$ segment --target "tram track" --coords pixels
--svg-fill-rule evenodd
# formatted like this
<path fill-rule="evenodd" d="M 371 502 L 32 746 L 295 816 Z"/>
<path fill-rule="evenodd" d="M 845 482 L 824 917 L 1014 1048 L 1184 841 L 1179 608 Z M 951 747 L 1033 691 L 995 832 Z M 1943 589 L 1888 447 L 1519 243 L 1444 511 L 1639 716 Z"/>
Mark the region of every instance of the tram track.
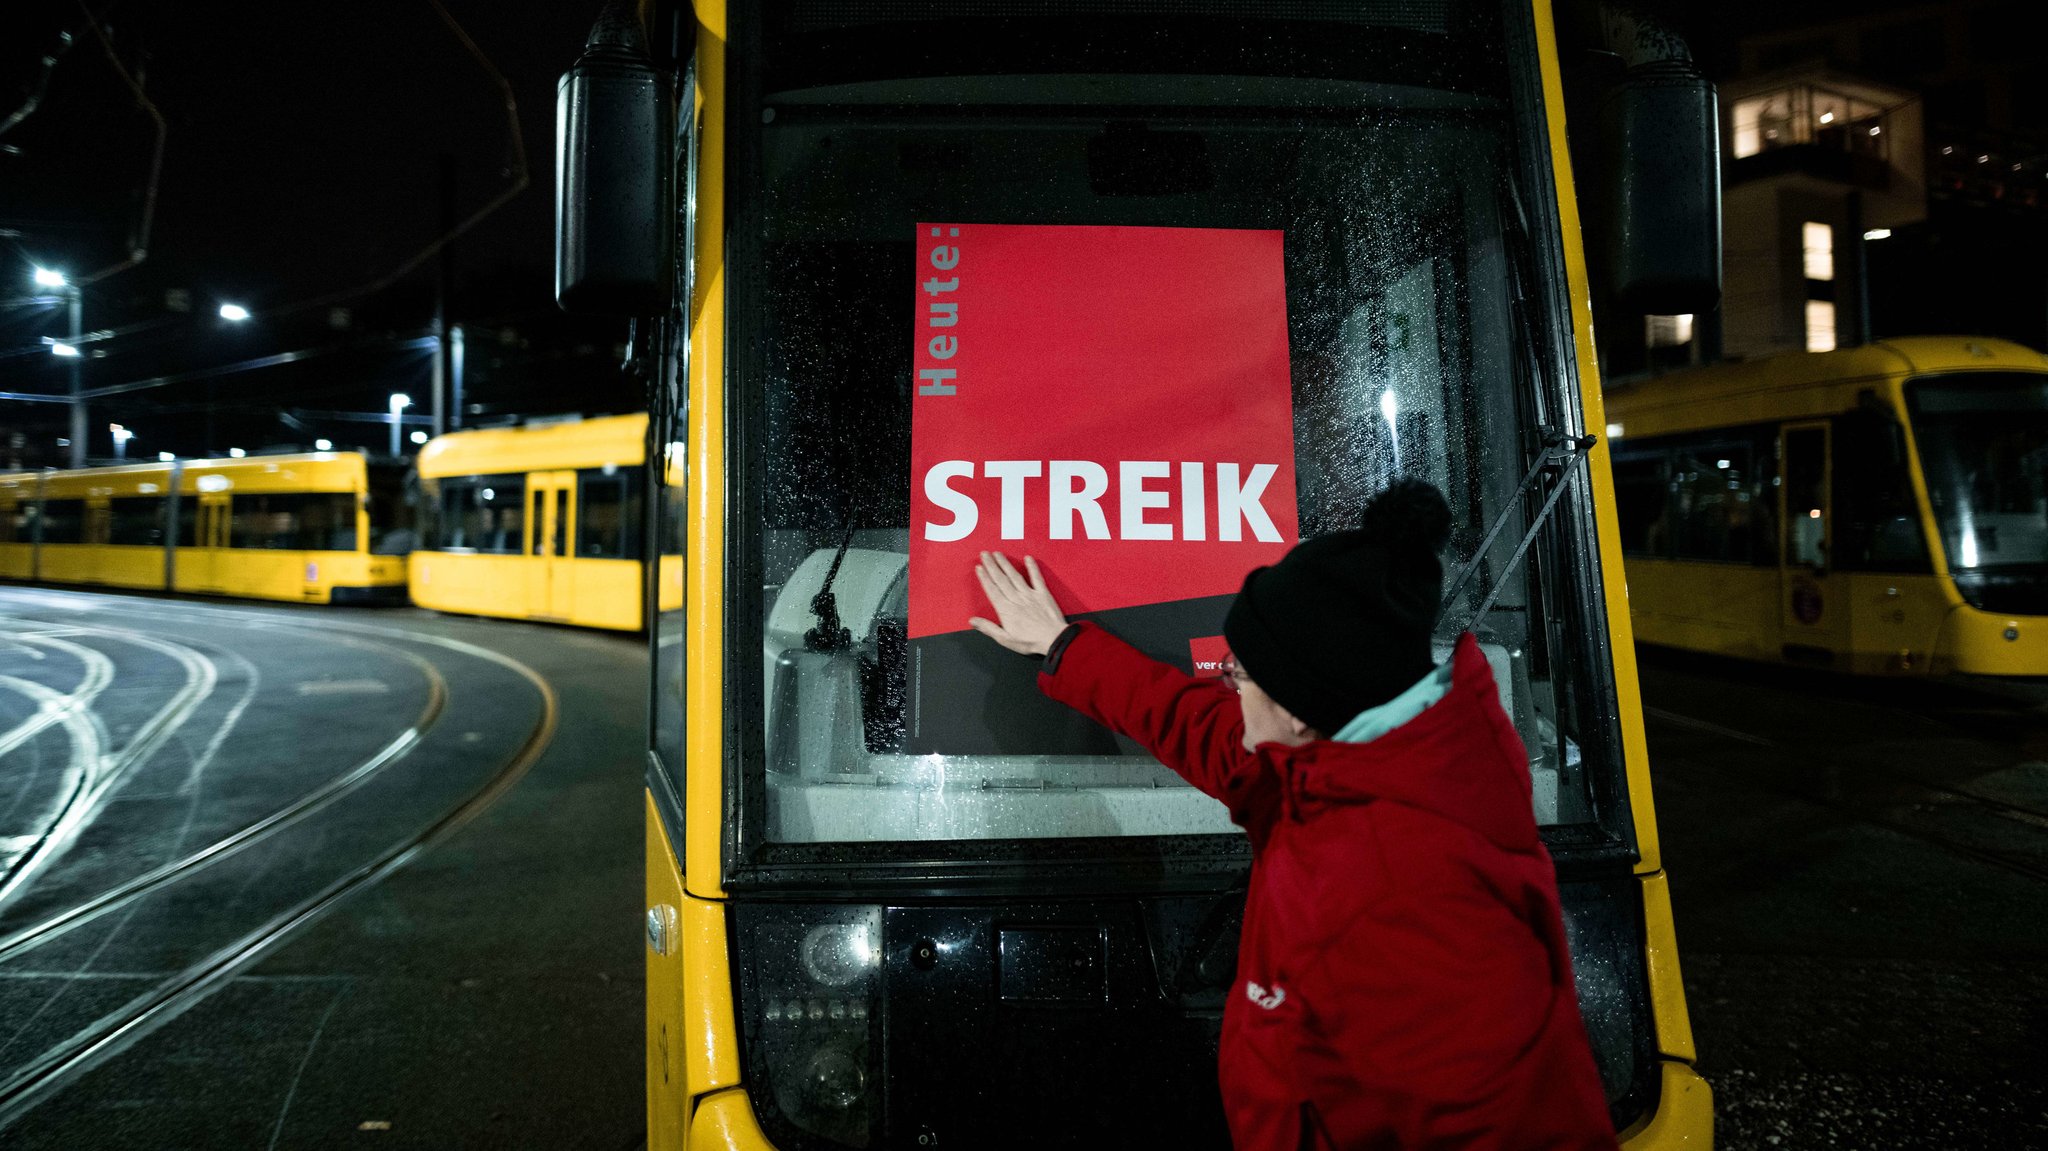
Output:
<path fill-rule="evenodd" d="M 107 914 L 265 841 L 335 803 L 368 782 L 378 772 L 400 760 L 417 747 L 438 722 L 445 708 L 448 694 L 445 677 L 428 662 L 406 653 L 394 652 L 416 663 L 427 677 L 430 698 L 410 726 L 369 756 L 287 805 L 217 841 L 176 860 L 164 864 L 31 926 L 0 936 L 0 964 Z"/>
<path fill-rule="evenodd" d="M 41 832 L 33 846 L 11 864 L 0 880 L 0 909 L 22 890 L 30 878 L 68 845 L 72 838 L 93 816 L 101 802 L 139 765 L 148 762 L 178 729 L 183 726 L 212 693 L 219 679 L 218 664 L 189 647 L 122 629 L 84 627 L 74 624 L 50 625 L 43 621 L 0 615 L 0 623 L 62 635 L 100 635 L 165 655 L 180 666 L 187 677 L 166 703 L 146 720 L 111 759 L 100 751 L 104 733 L 85 739 L 76 717 L 91 714 L 87 708 L 58 706 L 56 698 L 46 701 L 73 736 L 73 762 L 81 762 L 85 769 L 54 820 Z"/>
<path fill-rule="evenodd" d="M 36 658 L 42 658 L 39 648 L 45 647 L 60 651 L 80 661 L 85 673 L 77 685 L 53 701 L 38 701 L 38 709 L 21 723 L 0 735 L 0 758 L 59 721 L 70 712 L 88 709 L 91 703 L 113 680 L 113 661 L 97 650 L 52 635 L 34 634 L 14 638 L 13 644 L 33 653 Z M 17 690 L 23 690 L 16 685 L 33 682 L 11 677 L 0 677 L 0 682 Z M 22 691 L 33 698 L 33 693 Z"/>
<path fill-rule="evenodd" d="M 316 630 L 336 641 L 395 648 L 392 640 L 435 647 L 500 666 L 525 680 L 539 695 L 539 716 L 520 744 L 483 784 L 430 823 L 224 946 L 213 951 L 29 1060 L 0 1082 L 0 1129 L 4 1129 L 50 1094 L 172 1020 L 353 895 L 376 885 L 485 811 L 523 778 L 554 738 L 560 706 L 552 686 L 530 666 L 490 649 L 441 636 L 421 635 L 378 626 L 257 612 L 237 613 L 238 620 L 180 610 L 164 612 L 151 605 L 153 617 L 259 629 Z M 26 953 L 94 919 L 180 881 L 224 858 L 276 837 L 284 829 L 331 805 L 419 745 L 446 708 L 446 680 L 433 668 L 429 701 L 414 726 L 353 768 L 269 816 L 208 847 L 161 866 L 62 913 L 0 939 L 0 963 Z M 410 655 L 428 668 L 432 662 Z"/>

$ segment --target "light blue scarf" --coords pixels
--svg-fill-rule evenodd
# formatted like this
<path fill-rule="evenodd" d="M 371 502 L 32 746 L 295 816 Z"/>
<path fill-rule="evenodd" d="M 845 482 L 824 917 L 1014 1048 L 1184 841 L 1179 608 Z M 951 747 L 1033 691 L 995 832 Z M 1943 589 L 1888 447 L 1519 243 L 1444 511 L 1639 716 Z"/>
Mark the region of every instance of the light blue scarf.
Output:
<path fill-rule="evenodd" d="M 1368 743 L 1411 721 L 1447 694 L 1452 683 L 1452 665 L 1447 661 L 1390 701 L 1362 711 L 1330 738 L 1336 742 Z"/>

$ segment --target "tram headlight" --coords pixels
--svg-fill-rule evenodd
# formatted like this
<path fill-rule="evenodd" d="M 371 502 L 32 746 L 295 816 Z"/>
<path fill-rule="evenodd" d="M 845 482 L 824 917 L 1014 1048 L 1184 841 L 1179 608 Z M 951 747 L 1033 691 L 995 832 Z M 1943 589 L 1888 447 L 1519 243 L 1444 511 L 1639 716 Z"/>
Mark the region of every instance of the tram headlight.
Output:
<path fill-rule="evenodd" d="M 819 925 L 807 932 L 801 946 L 801 957 L 806 973 L 820 984 L 830 987 L 843 986 L 861 977 L 875 966 L 879 953 L 879 915 L 871 923 L 865 919 L 860 923 Z"/>
<path fill-rule="evenodd" d="M 741 950 L 737 965 L 747 1076 L 752 1081 L 756 1110 L 779 1146 L 870 1147 L 882 1113 L 875 1024 L 879 1009 L 882 909 L 872 906 L 745 904 L 735 906 L 735 927 Z"/>

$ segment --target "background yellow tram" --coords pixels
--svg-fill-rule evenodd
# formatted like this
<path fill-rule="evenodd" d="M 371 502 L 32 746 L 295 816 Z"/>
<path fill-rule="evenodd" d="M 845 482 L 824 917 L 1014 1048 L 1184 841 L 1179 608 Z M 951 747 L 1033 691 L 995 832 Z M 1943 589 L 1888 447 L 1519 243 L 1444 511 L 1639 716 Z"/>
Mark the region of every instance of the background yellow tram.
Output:
<path fill-rule="evenodd" d="M 1793 354 L 1660 376 L 1612 391 L 1606 401 L 1635 635 L 1646 642 L 1742 658 L 1809 665 L 1862 674 L 2048 675 L 2048 357 L 2008 341 L 1924 336 L 1817 354 Z"/>
<path fill-rule="evenodd" d="M 642 627 L 643 602 L 645 414 L 449 433 L 428 442 L 418 455 L 422 541 L 410 560 L 413 602 L 436 610 L 626 630 Z M 681 602 L 681 566 L 674 540 L 663 541 L 659 583 L 665 604 Z"/>
<path fill-rule="evenodd" d="M 401 466 L 373 463 L 358 452 L 319 453 L 153 463 L 0 476 L 0 578 L 316 603 L 403 602 L 406 552 L 411 542 Z"/>

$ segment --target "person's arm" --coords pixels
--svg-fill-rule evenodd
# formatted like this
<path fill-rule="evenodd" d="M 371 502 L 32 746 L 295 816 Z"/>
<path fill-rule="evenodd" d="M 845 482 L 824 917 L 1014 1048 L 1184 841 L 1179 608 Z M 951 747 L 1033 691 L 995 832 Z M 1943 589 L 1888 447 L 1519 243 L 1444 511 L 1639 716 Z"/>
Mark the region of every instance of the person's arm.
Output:
<path fill-rule="evenodd" d="M 1146 656 L 1093 624 L 1068 625 L 1032 558 L 1025 559 L 1028 578 L 999 553 L 986 553 L 975 571 L 1001 622 L 975 617 L 969 624 L 1015 652 L 1049 657 L 1039 679 L 1040 691 L 1139 743 L 1196 788 L 1226 803 L 1243 824 L 1262 785 L 1270 783 L 1259 758 L 1244 750 L 1242 709 L 1237 698 L 1217 681 L 1198 679 Z"/>
<path fill-rule="evenodd" d="M 1134 740 L 1195 787 L 1227 804 L 1243 824 L 1259 792 L 1273 782 L 1262 760 L 1243 748 L 1244 726 L 1240 700 L 1217 680 L 1194 678 L 1169 665 L 1146 656 L 1104 630 L 1084 622 L 1066 644 L 1057 666 L 1040 672 L 1040 691 Z"/>

